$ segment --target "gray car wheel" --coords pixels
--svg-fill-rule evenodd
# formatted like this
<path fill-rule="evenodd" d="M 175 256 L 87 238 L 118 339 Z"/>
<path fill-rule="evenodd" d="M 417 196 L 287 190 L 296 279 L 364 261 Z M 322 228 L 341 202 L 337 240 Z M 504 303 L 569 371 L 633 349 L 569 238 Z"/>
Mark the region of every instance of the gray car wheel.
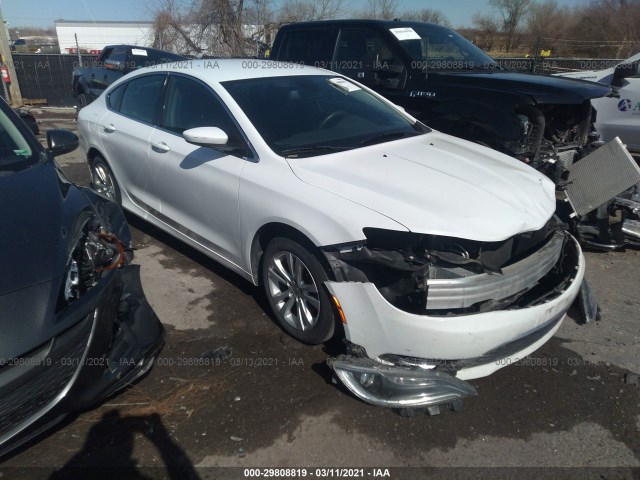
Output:
<path fill-rule="evenodd" d="M 300 244 L 287 238 L 275 238 L 268 245 L 263 255 L 261 276 L 262 284 L 273 313 L 284 330 L 299 341 L 309 344 L 318 344 L 329 340 L 333 335 L 336 321 L 331 300 L 324 284 L 329 278 L 317 257 Z"/>
<path fill-rule="evenodd" d="M 92 160 L 90 164 L 91 178 L 91 186 L 94 190 L 121 205 L 121 194 L 115 178 L 106 162 L 101 156 L 97 155 Z"/>

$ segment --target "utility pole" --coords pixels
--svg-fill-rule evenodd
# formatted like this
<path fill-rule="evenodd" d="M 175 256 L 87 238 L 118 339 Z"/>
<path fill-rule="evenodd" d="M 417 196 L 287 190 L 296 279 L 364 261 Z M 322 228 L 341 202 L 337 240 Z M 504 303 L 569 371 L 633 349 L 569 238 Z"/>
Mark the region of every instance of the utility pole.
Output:
<path fill-rule="evenodd" d="M 0 8 L 0 54 L 2 58 L 2 63 L 7 67 L 11 81 L 9 85 L 10 101 L 12 106 L 17 107 L 23 107 L 23 101 L 13 60 L 10 49 L 8 36 L 3 17 L 1 7 Z"/>

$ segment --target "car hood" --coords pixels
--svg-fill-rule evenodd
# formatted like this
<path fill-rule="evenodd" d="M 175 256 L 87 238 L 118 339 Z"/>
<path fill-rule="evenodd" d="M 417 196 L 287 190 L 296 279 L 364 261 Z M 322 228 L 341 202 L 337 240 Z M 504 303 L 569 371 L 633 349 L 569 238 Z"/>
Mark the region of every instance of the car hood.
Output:
<path fill-rule="evenodd" d="M 538 230 L 543 227 L 555 210 L 554 184 L 542 174 L 514 159 L 487 148 L 437 132 L 340 153 L 308 158 L 287 159 L 296 177 L 307 183 L 371 209 L 394 220 L 413 232 L 441 235 L 483 241 L 500 241 L 522 232 Z"/>
<path fill-rule="evenodd" d="M 75 302 L 61 310 L 58 305 L 65 274 L 71 253 L 87 221 L 95 216 L 105 228 L 113 232 L 126 243 L 130 240 L 128 228 L 121 210 L 117 205 L 85 189 L 70 183 L 51 160 L 16 173 L 0 177 L 0 294 L 0 358 L 12 358 L 30 351 L 71 326 L 98 304 L 100 294 L 96 286 Z"/>
<path fill-rule="evenodd" d="M 451 72 L 442 74 L 434 73 L 434 75 L 442 75 L 447 82 L 453 85 L 459 84 L 462 88 L 479 88 L 507 92 L 518 93 L 532 97 L 536 102 L 549 104 L 554 103 L 581 103 L 589 99 L 599 98 L 608 95 L 611 91 L 610 87 L 596 83 L 582 80 L 543 75 L 539 75 L 497 70 L 488 70 L 486 71 L 460 72 Z"/>
<path fill-rule="evenodd" d="M 70 252 L 78 226 L 76 222 L 80 211 L 92 211 L 91 205 L 79 189 L 65 179 L 50 161 L 6 176 L 0 176 L 0 268 L 0 295 L 52 280 L 64 274 Z"/>
<path fill-rule="evenodd" d="M 9 358 L 23 354 L 42 344 L 61 331 L 69 327 L 77 318 L 67 315 L 63 319 L 56 316 L 58 300 L 70 252 L 74 245 L 80 218 L 92 215 L 93 210 L 86 196 L 76 187 L 65 179 L 52 162 L 52 160 L 6 176 L 0 176 L 0 289 L 0 357 Z"/>
<path fill-rule="evenodd" d="M 572 72 L 555 74 L 553 75 L 565 78 L 585 80 L 592 82 L 597 82 L 605 84 L 609 84 L 614 71 L 614 68 L 607 69 L 598 71 L 586 71 Z"/>

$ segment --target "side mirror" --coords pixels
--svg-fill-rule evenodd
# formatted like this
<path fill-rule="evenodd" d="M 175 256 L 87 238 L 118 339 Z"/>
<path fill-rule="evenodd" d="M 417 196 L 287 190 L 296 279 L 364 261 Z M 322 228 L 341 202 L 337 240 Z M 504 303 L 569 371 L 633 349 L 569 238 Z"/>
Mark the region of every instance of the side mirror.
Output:
<path fill-rule="evenodd" d="M 219 148 L 222 147 L 227 146 L 228 138 L 227 134 L 221 129 L 217 127 L 197 127 L 183 131 L 183 136 L 187 142 L 198 146 Z"/>
<path fill-rule="evenodd" d="M 612 85 L 617 86 L 621 86 L 624 79 L 640 75 L 640 61 L 636 61 L 631 63 L 626 63 L 620 64 L 615 68 L 613 76 Z"/>
<path fill-rule="evenodd" d="M 111 70 L 119 71 L 123 71 L 123 73 L 126 69 L 126 67 L 125 62 L 120 61 L 106 60 L 105 60 L 104 64 L 104 68 Z"/>
<path fill-rule="evenodd" d="M 79 146 L 79 139 L 74 133 L 68 130 L 60 129 L 50 129 L 46 133 L 48 149 L 52 153 L 54 157 L 73 151 Z"/>

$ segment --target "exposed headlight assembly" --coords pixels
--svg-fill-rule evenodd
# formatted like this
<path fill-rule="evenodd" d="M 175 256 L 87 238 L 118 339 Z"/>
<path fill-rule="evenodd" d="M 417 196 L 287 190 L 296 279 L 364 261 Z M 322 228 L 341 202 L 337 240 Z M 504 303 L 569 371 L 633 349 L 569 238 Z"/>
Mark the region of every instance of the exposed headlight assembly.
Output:
<path fill-rule="evenodd" d="M 101 272 L 118 268 L 127 262 L 126 247 L 116 236 L 102 228 L 94 217 L 86 221 L 80 232 L 78 238 L 72 250 L 65 274 L 62 295 L 66 304 L 73 302 L 98 282 Z"/>
<path fill-rule="evenodd" d="M 394 408 L 410 408 L 425 407 L 450 403 L 468 397 L 477 395 L 476 389 L 468 383 L 449 374 L 436 371 L 384 365 L 369 359 L 361 359 L 353 357 L 339 357 L 331 360 L 331 366 L 341 381 L 352 393 L 365 402 L 380 406 Z"/>

